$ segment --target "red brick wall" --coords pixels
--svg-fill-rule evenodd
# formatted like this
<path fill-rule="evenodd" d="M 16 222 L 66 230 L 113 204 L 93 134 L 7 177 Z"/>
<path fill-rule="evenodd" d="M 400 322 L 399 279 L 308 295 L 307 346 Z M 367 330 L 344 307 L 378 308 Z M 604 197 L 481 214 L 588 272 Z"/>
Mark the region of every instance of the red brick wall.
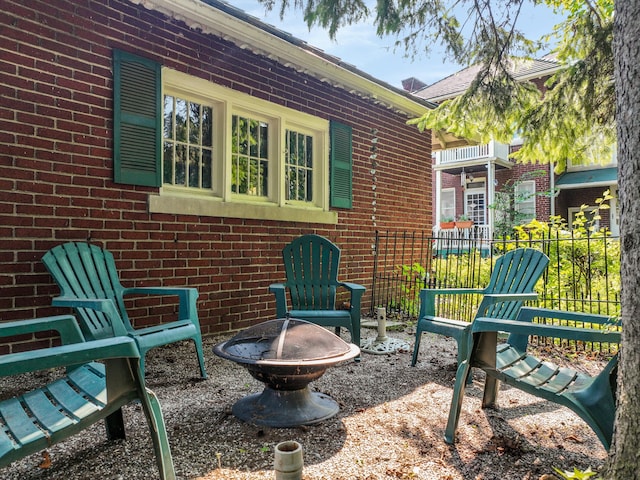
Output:
<path fill-rule="evenodd" d="M 420 229 L 431 228 L 431 200 L 430 137 L 405 124 L 407 118 L 384 107 L 289 68 L 216 37 L 189 29 L 184 23 L 124 1 L 63 0 L 19 2 L 0 0 L 0 131 L 2 176 L 0 183 L 0 320 L 20 319 L 66 312 L 50 306 L 51 298 L 59 293 L 39 259 L 50 247 L 69 240 L 90 240 L 113 251 L 125 286 L 160 285 L 192 286 L 199 290 L 198 310 L 204 333 L 235 330 L 275 315 L 274 304 L 267 285 L 284 279 L 279 254 L 283 245 L 301 233 L 318 232 L 337 242 L 343 251 L 341 278 L 371 286 L 373 266 L 372 245 L 376 229 Z M 112 52 L 116 47 L 245 93 L 354 127 L 354 209 L 340 210 L 338 226 L 148 213 L 147 197 L 158 190 L 112 183 Z M 169 320 L 174 308 L 136 302 L 132 307 L 140 324 Z M 378 130 L 377 210 L 373 221 L 373 180 L 369 158 L 373 128 Z M 364 311 L 369 308 L 369 296 L 365 294 Z"/>
<path fill-rule="evenodd" d="M 597 206 L 596 200 L 602 198 L 604 191 L 609 189 L 606 187 L 595 187 L 591 188 L 560 190 L 557 201 L 557 210 L 556 214 L 561 216 L 565 221 L 570 221 L 568 210 L 570 208 L 578 208 L 584 205 L 591 207 L 585 211 L 589 213 L 593 208 Z M 601 218 L 598 225 L 602 228 L 611 228 L 610 210 L 604 209 L 600 211 Z"/>
<path fill-rule="evenodd" d="M 496 191 L 500 191 L 506 181 L 510 179 L 520 179 L 525 173 L 543 170 L 549 172 L 549 165 L 533 164 L 514 164 L 513 169 L 504 169 L 496 170 L 495 177 L 498 182 L 496 187 Z M 464 212 L 464 191 L 460 183 L 460 175 L 454 175 L 442 173 L 442 188 L 456 188 L 456 217 Z M 536 196 L 536 213 L 538 220 L 545 221 L 549 220 L 550 211 L 550 207 L 552 199 L 548 196 Z M 550 188 L 549 174 L 528 178 L 536 181 L 536 192 L 549 192 Z M 477 173 L 473 173 L 475 177 L 487 179 L 487 177 Z"/>

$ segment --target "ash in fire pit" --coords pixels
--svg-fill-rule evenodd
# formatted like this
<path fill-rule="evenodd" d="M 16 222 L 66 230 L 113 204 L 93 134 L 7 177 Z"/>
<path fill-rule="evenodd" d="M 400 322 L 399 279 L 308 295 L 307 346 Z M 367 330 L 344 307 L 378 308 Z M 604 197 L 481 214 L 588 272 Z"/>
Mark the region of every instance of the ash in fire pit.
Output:
<path fill-rule="evenodd" d="M 274 427 L 289 427 L 316 423 L 334 416 L 339 410 L 338 404 L 327 395 L 317 392 L 311 392 L 308 386 L 310 382 L 322 376 L 328 367 L 355 358 L 360 352 L 359 346 L 345 342 L 339 337 L 326 329 L 306 321 L 292 318 L 286 318 L 268 321 L 249 328 L 230 339 L 215 346 L 214 354 L 245 366 L 253 377 L 266 384 L 263 392 L 244 397 L 235 403 L 232 410 L 235 416 L 247 422 Z"/>

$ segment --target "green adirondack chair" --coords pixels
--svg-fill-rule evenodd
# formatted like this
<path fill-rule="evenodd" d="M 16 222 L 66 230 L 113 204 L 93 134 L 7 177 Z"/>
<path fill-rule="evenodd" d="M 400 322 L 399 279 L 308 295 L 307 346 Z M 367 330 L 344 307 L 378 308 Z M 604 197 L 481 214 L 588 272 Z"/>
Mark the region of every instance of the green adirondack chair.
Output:
<path fill-rule="evenodd" d="M 479 294 L 483 296 L 474 318 L 487 317 L 505 319 L 515 319 L 524 301 L 537 299 L 534 287 L 548 265 L 549 259 L 545 254 L 538 250 L 530 248 L 519 248 L 508 252 L 498 258 L 492 272 L 488 286 L 484 289 L 476 288 L 459 288 L 423 289 L 420 293 L 420 309 L 416 330 L 416 336 L 412 359 L 412 366 L 416 365 L 422 332 L 430 332 L 452 337 L 458 342 L 458 363 L 467 356 L 466 347 L 471 322 L 436 316 L 436 297 L 440 295 L 464 295 Z"/>
<path fill-rule="evenodd" d="M 133 401 L 138 401 L 146 416 L 161 480 L 172 480 L 176 478 L 161 408 L 156 396 L 145 387 L 143 372 L 140 367 L 140 353 L 134 340 L 127 335 L 123 324 L 115 325 L 116 335 L 102 340 L 85 341 L 75 318 L 69 315 L 0 323 L 0 337 L 4 338 L 19 335 L 32 335 L 38 332 L 58 331 L 62 346 L 0 355 L 0 376 L 10 376 L 62 367 L 66 369 L 66 375 L 61 374 L 50 383 L 17 396 L 0 401 L 0 468 L 26 456 L 48 448 L 53 444 L 64 440 L 101 420 L 105 420 L 108 439 L 125 439 L 125 432 L 121 407 Z"/>
<path fill-rule="evenodd" d="M 277 318 L 289 316 L 327 327 L 334 327 L 338 335 L 341 327 L 348 329 L 351 336 L 351 342 L 360 346 L 361 298 L 365 290 L 364 286 L 353 283 L 341 282 L 337 280 L 340 257 L 340 249 L 328 239 L 315 234 L 308 234 L 297 238 L 283 248 L 282 252 L 287 282 L 269 285 L 270 290 L 275 296 Z M 350 303 L 343 309 L 336 308 L 336 297 L 338 288 L 344 288 L 350 292 Z M 287 308 L 287 291 L 289 292 L 291 308 Z"/>
<path fill-rule="evenodd" d="M 536 396 L 570 408 L 590 426 L 606 449 L 610 448 L 615 420 L 618 355 L 614 356 L 597 375 L 592 376 L 539 359 L 527 352 L 529 336 L 559 338 L 584 342 L 621 343 L 621 333 L 610 317 L 602 315 L 523 307 L 515 320 L 508 320 L 492 318 L 476 318 L 466 339 L 468 344 L 464 350 L 467 354 L 458 367 L 450 411 L 444 439 L 449 443 L 454 443 L 465 387 L 471 367 L 482 369 L 486 374 L 482 408 L 495 407 L 500 381 Z M 498 343 L 498 332 L 510 333 L 506 343 Z M 578 326 L 590 325 L 596 328 L 582 328 Z M 534 318 L 542 321 L 534 323 Z"/>
<path fill-rule="evenodd" d="M 141 364 L 143 373 L 146 353 L 152 348 L 184 340 L 190 340 L 194 342 L 202 378 L 207 378 L 204 360 L 200 326 L 198 321 L 196 300 L 199 294 L 195 288 L 147 287 L 124 288 L 120 283 L 114 258 L 110 252 L 95 245 L 78 242 L 71 242 L 54 247 L 43 256 L 42 260 L 61 290 L 61 295 L 53 299 L 53 306 L 73 307 L 77 313 L 84 336 L 90 340 L 108 338 L 114 335 L 113 325 L 116 319 L 124 324 L 128 334 L 136 340 L 141 353 Z M 124 299 L 126 295 L 154 295 L 177 296 L 179 300 L 178 320 L 171 322 L 137 329 L 133 327 L 127 314 Z"/>

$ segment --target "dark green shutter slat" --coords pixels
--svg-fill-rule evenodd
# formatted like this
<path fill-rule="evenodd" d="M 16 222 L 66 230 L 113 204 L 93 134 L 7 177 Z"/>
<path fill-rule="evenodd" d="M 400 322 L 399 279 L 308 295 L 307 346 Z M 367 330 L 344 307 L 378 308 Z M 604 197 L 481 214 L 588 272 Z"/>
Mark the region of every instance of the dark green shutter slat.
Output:
<path fill-rule="evenodd" d="M 159 187 L 161 183 L 161 108 L 162 104 L 161 93 L 161 66 L 156 62 L 114 49 L 114 182 L 119 183 Z"/>
<path fill-rule="evenodd" d="M 332 121 L 330 127 L 330 203 L 332 207 L 343 208 L 352 208 L 352 127 Z"/>

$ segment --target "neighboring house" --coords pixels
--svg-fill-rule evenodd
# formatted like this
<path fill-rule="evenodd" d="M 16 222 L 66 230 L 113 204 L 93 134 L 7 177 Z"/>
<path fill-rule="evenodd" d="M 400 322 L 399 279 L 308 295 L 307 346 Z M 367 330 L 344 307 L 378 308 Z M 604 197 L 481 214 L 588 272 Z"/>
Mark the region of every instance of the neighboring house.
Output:
<path fill-rule="evenodd" d="M 520 147 L 521 139 L 515 139 L 509 146 L 493 141 L 488 144 L 481 145 L 471 140 L 459 139 L 445 132 L 433 132 L 434 165 L 433 188 L 435 210 L 434 221 L 434 231 L 440 230 L 440 220 L 465 215 L 474 221 L 474 226 L 484 237 L 494 235 L 501 210 L 489 207 L 506 203 L 504 196 L 509 195 L 516 200 L 516 208 L 524 218 L 546 221 L 553 215 L 561 216 L 571 225 L 581 205 L 595 206 L 594 202 L 609 188 L 613 196 L 617 197 L 617 165 L 614 158 L 608 165 L 572 166 L 569 158 L 567 171 L 560 175 L 553 174 L 554 165 L 534 164 L 517 164 L 509 155 Z M 437 104 L 460 95 L 466 90 L 478 72 L 478 66 L 464 69 L 429 86 L 422 86 L 414 79 L 404 80 L 404 88 L 410 88 L 417 84 L 419 88 L 412 91 L 416 96 Z M 551 56 L 521 63 L 513 70 L 517 80 L 533 82 L 540 90 L 544 90 L 544 81 L 557 70 L 558 65 Z M 613 235 L 619 235 L 617 204 L 614 198 L 610 210 L 603 212 L 599 225 L 610 229 Z M 542 192 L 554 192 L 553 197 L 535 194 Z"/>
<path fill-rule="evenodd" d="M 50 247 L 72 240 L 94 242 L 112 251 L 125 286 L 193 286 L 199 290 L 198 311 L 204 333 L 233 331 L 272 317 L 276 308 L 268 284 L 284 280 L 280 249 L 294 237 L 312 231 L 326 236 L 342 247 L 341 278 L 372 287 L 376 230 L 426 229 L 431 227 L 431 171 L 431 136 L 405 124 L 432 104 L 399 88 L 395 88 L 225 3 L 217 0 L 133 0 L 50 2 L 35 0 L 28 2 L 4 2 L 0 23 L 0 127 L 2 176 L 0 180 L 0 321 L 64 313 L 50 304 L 59 291 L 39 260 Z M 165 322 L 176 312 L 163 306 L 134 301 L 135 316 L 141 324 Z M 370 308 L 370 294 L 365 294 L 363 312 Z"/>

